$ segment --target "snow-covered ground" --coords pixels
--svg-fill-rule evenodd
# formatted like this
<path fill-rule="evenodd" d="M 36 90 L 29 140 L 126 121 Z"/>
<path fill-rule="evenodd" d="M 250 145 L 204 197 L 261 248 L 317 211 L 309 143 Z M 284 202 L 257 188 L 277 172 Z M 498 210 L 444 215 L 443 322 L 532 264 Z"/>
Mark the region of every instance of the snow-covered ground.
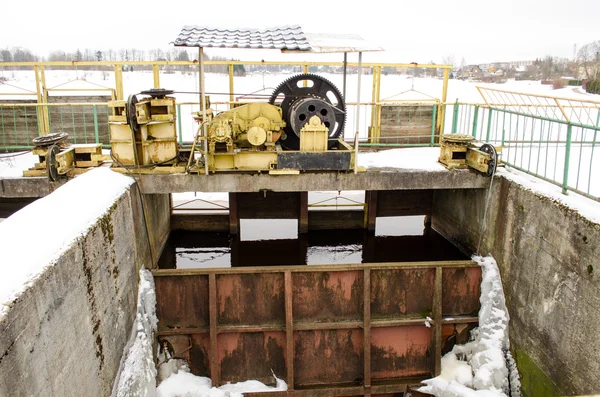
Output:
<path fill-rule="evenodd" d="M 521 397 L 519 376 L 509 351 L 510 345 L 508 332 L 509 314 L 507 309 L 499 270 L 493 257 L 480 257 L 476 256 L 472 258 L 482 267 L 482 275 L 479 318 L 479 327 L 472 331 L 472 340 L 464 345 L 455 345 L 452 351 L 445 355 L 442 359 L 441 375 L 435 378 L 424 381 L 426 385 L 418 390 L 440 397 Z"/>

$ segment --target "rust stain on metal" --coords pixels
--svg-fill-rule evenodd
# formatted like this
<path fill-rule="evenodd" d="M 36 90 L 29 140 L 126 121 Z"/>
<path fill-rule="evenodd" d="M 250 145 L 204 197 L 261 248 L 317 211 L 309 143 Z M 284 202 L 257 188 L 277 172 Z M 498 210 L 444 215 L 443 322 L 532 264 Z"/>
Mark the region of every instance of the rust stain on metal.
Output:
<path fill-rule="evenodd" d="M 222 325 L 254 325 L 267 323 L 272 324 L 285 324 L 285 316 L 284 278 L 283 274 L 268 274 L 217 275 L 217 289 L 218 323 Z"/>
<path fill-rule="evenodd" d="M 398 327 L 372 328 L 371 333 L 371 362 L 372 378 L 380 380 L 426 375 L 431 374 L 433 352 L 432 335 L 432 329 L 422 326 L 404 326 Z"/>
<path fill-rule="evenodd" d="M 430 314 L 433 304 L 435 269 L 409 269 L 405 270 L 373 270 L 371 273 L 371 292 L 372 318 L 385 318 L 409 315 L 417 315 Z"/>
<path fill-rule="evenodd" d="M 479 299 L 480 295 L 481 273 L 481 268 L 456 268 L 452 269 L 444 269 L 442 280 L 443 285 L 442 302 L 442 310 L 444 316 L 466 315 L 477 314 L 480 306 Z"/>
<path fill-rule="evenodd" d="M 293 313 L 296 321 L 337 321 L 347 319 L 358 320 L 362 318 L 363 306 L 363 271 L 341 271 L 337 272 L 297 273 L 293 274 Z"/>
<path fill-rule="evenodd" d="M 363 379 L 363 330 L 356 329 L 354 330 L 334 330 L 300 331 L 294 334 L 294 347 L 295 355 L 294 359 L 295 381 L 295 386 L 353 384 L 359 384 Z"/>
<path fill-rule="evenodd" d="M 207 327 L 209 322 L 208 317 L 208 276 L 192 276 L 186 277 L 168 276 L 168 277 L 155 277 L 157 305 L 157 315 L 160 320 L 158 324 L 159 331 L 183 328 L 198 328 Z"/>
<path fill-rule="evenodd" d="M 233 383 L 253 379 L 258 380 L 266 384 L 273 385 L 275 381 L 271 370 L 278 378 L 283 378 L 286 373 L 286 355 L 285 351 L 286 341 L 285 332 L 255 332 L 251 333 L 227 333 L 218 335 L 218 358 L 220 374 L 220 384 Z"/>

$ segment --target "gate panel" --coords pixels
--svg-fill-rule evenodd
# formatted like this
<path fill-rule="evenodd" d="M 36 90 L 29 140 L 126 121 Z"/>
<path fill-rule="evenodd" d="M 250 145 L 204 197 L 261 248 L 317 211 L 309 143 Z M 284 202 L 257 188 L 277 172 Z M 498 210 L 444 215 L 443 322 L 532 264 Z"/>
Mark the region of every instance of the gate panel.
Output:
<path fill-rule="evenodd" d="M 273 372 L 281 378 L 286 372 L 286 340 L 284 332 L 250 332 L 246 333 L 229 333 L 219 334 L 217 338 L 219 370 L 220 384 L 230 382 L 234 383 L 251 379 L 260 381 L 268 385 L 274 385 Z"/>
<path fill-rule="evenodd" d="M 205 274 L 185 277 L 171 276 L 155 278 L 155 284 L 157 300 L 157 317 L 160 319 L 158 325 L 159 334 L 162 331 L 181 329 L 207 329 L 209 324 L 208 293 L 208 278 Z"/>
<path fill-rule="evenodd" d="M 382 263 L 347 265 L 294 266 L 154 270 L 159 321 L 159 343 L 167 348 L 175 357 L 185 359 L 195 375 L 210 376 L 214 385 L 256 379 L 267 384 L 274 384 L 272 373 L 288 382 L 289 391 L 280 395 L 306 396 L 317 395 L 350 395 L 402 393 L 422 379 L 439 374 L 442 353 L 451 349 L 454 343 L 465 342 L 478 319 L 473 315 L 479 309 L 480 267 L 472 261 L 445 261 L 441 262 Z M 430 328 L 425 323 L 425 316 L 431 317 Z"/>
<path fill-rule="evenodd" d="M 402 270 L 398 269 L 386 270 L 373 270 L 371 273 L 371 310 L 373 319 L 381 319 L 408 316 L 416 316 L 424 318 L 427 314 L 431 316 L 433 305 L 435 269 L 410 269 Z"/>
<path fill-rule="evenodd" d="M 299 387 L 303 386 L 326 385 L 359 384 L 363 378 L 363 331 L 358 329 L 344 329 L 342 330 L 327 330 L 299 331 L 294 333 L 294 353 L 295 386 Z"/>
<path fill-rule="evenodd" d="M 296 322 L 332 322 L 344 320 L 361 320 L 363 311 L 363 271 L 340 271 L 338 272 L 310 272 L 293 274 L 293 314 Z"/>
<path fill-rule="evenodd" d="M 220 325 L 238 325 L 285 324 L 284 293 L 284 282 L 282 273 L 266 273 L 262 274 L 236 274 L 218 275 L 216 279 L 217 283 L 217 296 L 218 316 L 217 320 Z"/>
<path fill-rule="evenodd" d="M 442 285 L 442 309 L 443 315 L 453 316 L 460 315 L 477 315 L 480 305 L 479 300 L 480 296 L 481 270 L 478 266 L 477 268 L 456 268 L 443 270 Z"/>
<path fill-rule="evenodd" d="M 418 376 L 422 375 L 427 376 L 431 375 L 433 346 L 432 329 L 420 325 L 418 326 L 408 326 L 375 328 L 371 329 L 371 366 L 373 379 L 384 380 Z"/>

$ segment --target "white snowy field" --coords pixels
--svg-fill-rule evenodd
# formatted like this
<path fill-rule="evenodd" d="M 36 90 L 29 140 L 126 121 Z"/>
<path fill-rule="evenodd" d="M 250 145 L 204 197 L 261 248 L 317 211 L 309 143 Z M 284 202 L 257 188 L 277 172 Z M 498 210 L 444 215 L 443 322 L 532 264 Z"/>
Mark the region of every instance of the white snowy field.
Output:
<path fill-rule="evenodd" d="M 571 87 L 555 90 L 550 85 L 543 85 L 538 81 L 512 81 L 502 84 L 494 84 L 451 79 L 448 86 L 447 102 L 484 103 L 483 99 L 478 91 L 477 86 L 536 94 L 551 95 L 579 99 L 593 99 L 599 97 L 583 92 L 581 88 Z M 181 108 L 182 118 L 182 135 L 184 142 L 192 140 L 197 128 L 192 118 L 192 112 L 198 111 L 199 87 L 197 68 L 193 68 L 188 72 L 174 72 L 167 73 L 163 67 L 160 79 L 162 88 L 175 90 L 177 101 L 182 104 Z M 437 78 L 414 77 L 410 75 L 382 75 L 380 99 L 396 101 L 405 100 L 429 101 L 433 98 L 441 99 L 442 95 L 443 79 Z M 107 88 L 115 88 L 114 72 L 71 70 L 46 70 L 47 88 L 74 89 L 97 89 L 101 86 Z M 296 75 L 290 71 L 275 74 L 257 73 L 234 77 L 234 90 L 236 99 L 252 94 L 270 96 L 274 89 L 286 79 Z M 35 77 L 33 71 L 7 71 L 0 67 L 0 76 L 8 79 L 8 84 L 0 85 L 0 100 L 35 99 Z M 206 90 L 210 95 L 215 110 L 220 111 L 227 109 L 227 105 L 215 103 L 229 101 L 229 78 L 227 74 L 206 73 Z M 371 115 L 371 106 L 360 106 L 360 119 L 357 126 L 355 105 L 348 105 L 345 132 L 346 139 L 352 139 L 357 130 L 361 139 L 366 139 Z M 123 72 L 123 85 L 125 97 L 134 94 L 153 87 L 153 75 L 151 71 Z M 372 75 L 362 75 L 360 102 L 372 102 Z M 346 102 L 354 104 L 357 100 L 357 74 L 349 74 L 347 78 Z M 342 92 L 343 83 L 342 74 L 318 73 L 323 77 L 329 80 Z M 90 95 L 92 91 L 50 91 L 49 95 Z M 449 106 L 446 121 L 446 128 L 451 127 L 451 108 Z M 30 93 L 30 95 L 14 95 Z"/>

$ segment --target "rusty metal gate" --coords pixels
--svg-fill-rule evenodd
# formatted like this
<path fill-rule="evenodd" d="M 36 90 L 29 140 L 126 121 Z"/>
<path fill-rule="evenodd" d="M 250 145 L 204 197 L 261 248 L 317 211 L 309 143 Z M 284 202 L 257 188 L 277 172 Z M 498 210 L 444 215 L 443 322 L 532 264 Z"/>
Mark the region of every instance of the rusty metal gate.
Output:
<path fill-rule="evenodd" d="M 450 348 L 455 341 L 467 338 L 469 330 L 477 325 L 481 275 L 480 267 L 472 261 L 444 261 L 438 262 L 384 263 L 373 264 L 204 269 L 155 270 L 159 344 L 168 346 L 175 357 L 187 360 L 194 374 L 212 378 L 214 385 L 256 379 L 268 384 L 274 383 L 273 373 L 288 382 L 289 391 L 269 393 L 268 396 L 335 396 L 370 395 L 405 392 L 409 386 L 419 384 L 420 380 L 439 374 L 442 350 Z M 425 319 L 429 316 L 432 320 L 428 328 Z M 263 393 L 249 393 L 255 396 Z"/>

